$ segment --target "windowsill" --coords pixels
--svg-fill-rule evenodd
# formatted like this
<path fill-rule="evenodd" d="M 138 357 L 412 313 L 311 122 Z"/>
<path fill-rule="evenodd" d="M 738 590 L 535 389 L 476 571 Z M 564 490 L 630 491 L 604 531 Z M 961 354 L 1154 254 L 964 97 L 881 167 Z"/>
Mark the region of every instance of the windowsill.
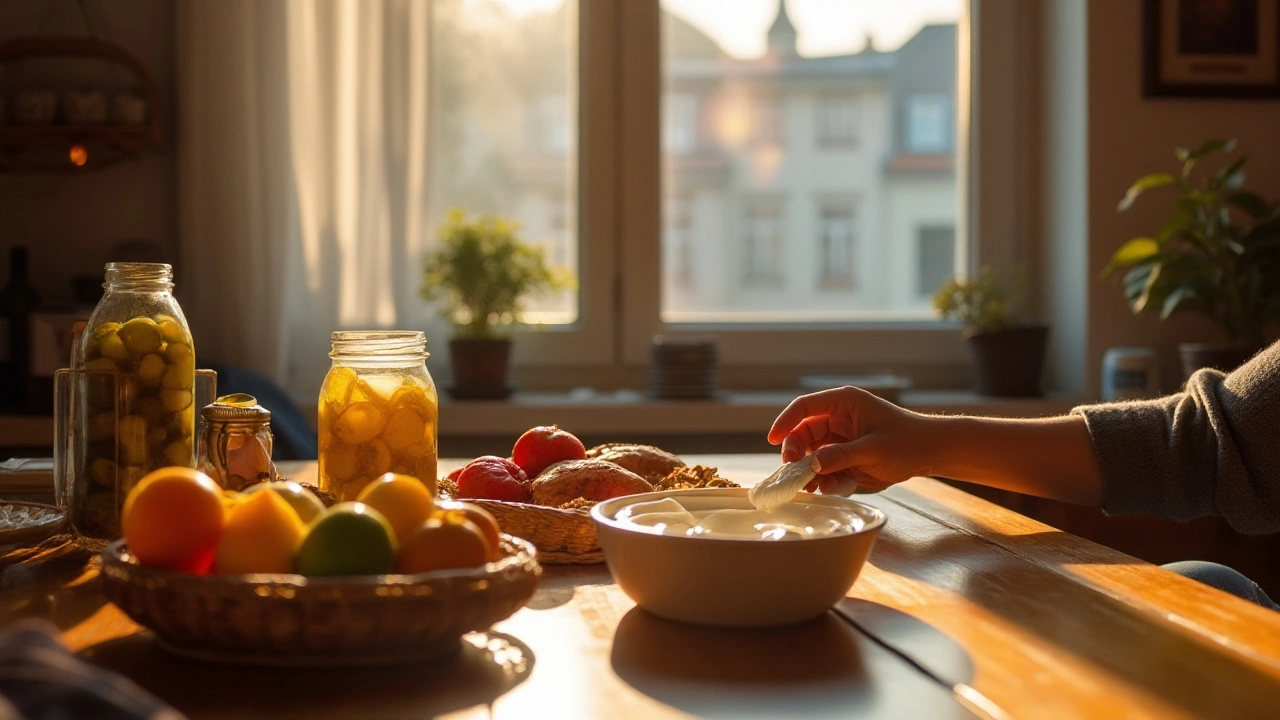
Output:
<path fill-rule="evenodd" d="M 596 434 L 632 433 L 637 434 L 762 434 L 799 391 L 742 391 L 722 392 L 713 400 L 656 400 L 634 390 L 593 393 L 589 391 L 518 393 L 506 401 L 453 401 L 442 395 L 440 410 L 440 434 L 448 436 L 517 435 L 530 427 L 554 423 L 569 428 L 590 428 Z M 965 391 L 907 391 L 900 396 L 899 404 L 919 412 L 1024 417 L 1064 414 L 1082 401 L 1075 398 L 1056 396 L 1037 398 L 992 398 Z"/>

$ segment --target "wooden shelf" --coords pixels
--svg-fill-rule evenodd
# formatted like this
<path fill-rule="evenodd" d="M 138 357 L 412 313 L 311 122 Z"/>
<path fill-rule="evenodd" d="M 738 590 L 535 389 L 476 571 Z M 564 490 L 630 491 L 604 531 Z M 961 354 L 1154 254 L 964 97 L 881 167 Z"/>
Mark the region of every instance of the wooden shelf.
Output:
<path fill-rule="evenodd" d="M 126 149 L 141 149 L 158 145 L 162 142 L 158 128 L 146 126 L 94 125 L 64 125 L 60 124 L 38 125 L 10 125 L 0 125 L 0 146 L 6 149 L 39 146 L 69 147 L 76 144 L 91 146 L 103 146 Z"/>

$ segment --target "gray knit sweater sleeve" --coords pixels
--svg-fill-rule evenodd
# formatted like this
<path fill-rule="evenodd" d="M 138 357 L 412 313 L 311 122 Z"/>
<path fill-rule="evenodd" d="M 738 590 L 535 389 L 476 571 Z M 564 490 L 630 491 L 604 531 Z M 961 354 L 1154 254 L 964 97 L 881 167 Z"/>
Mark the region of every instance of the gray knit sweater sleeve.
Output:
<path fill-rule="evenodd" d="M 1256 534 L 1280 531 L 1280 343 L 1276 343 L 1229 375 L 1205 369 L 1192 376 L 1183 392 L 1156 400 L 1101 404 L 1075 408 L 1072 412 L 1085 418 L 1100 467 L 1104 489 L 1104 509 L 1109 513 L 1147 512 L 1181 521 L 1210 513 L 1224 516 L 1236 530 Z"/>

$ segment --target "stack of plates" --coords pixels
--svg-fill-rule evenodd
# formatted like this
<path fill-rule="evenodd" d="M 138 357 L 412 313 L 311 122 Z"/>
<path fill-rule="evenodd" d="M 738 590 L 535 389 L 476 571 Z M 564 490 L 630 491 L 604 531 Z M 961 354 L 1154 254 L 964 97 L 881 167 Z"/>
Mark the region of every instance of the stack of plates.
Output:
<path fill-rule="evenodd" d="M 706 399 L 713 397 L 716 387 L 716 374 L 717 352 L 714 341 L 705 339 L 656 336 L 651 347 L 650 380 L 651 391 L 654 397 L 664 399 Z"/>

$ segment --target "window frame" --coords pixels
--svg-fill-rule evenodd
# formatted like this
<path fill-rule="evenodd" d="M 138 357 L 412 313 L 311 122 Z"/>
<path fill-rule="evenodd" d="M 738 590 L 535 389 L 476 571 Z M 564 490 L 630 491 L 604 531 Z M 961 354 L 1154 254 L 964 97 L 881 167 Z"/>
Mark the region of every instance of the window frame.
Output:
<path fill-rule="evenodd" d="M 579 318 L 570 326 L 521 333 L 513 359 L 517 367 L 569 367 L 587 370 L 575 376 L 579 383 L 610 377 L 619 369 L 647 366 L 653 336 L 713 336 L 717 341 L 721 364 L 728 366 L 783 369 L 837 365 L 847 367 L 930 367 L 954 370 L 970 362 L 956 324 L 932 319 L 861 320 L 841 322 L 753 323 L 665 323 L 660 318 L 662 285 L 661 50 L 659 0 L 579 0 L 578 210 L 579 214 Z M 957 259 L 974 268 L 982 264 L 1007 277 L 1032 255 L 1029 209 L 1028 124 L 1032 95 L 1024 78 L 1034 44 L 1021 37 L 1035 28 L 1032 8 L 1018 0 L 969 0 L 957 27 L 958 76 L 955 102 L 958 216 L 955 230 Z"/>

